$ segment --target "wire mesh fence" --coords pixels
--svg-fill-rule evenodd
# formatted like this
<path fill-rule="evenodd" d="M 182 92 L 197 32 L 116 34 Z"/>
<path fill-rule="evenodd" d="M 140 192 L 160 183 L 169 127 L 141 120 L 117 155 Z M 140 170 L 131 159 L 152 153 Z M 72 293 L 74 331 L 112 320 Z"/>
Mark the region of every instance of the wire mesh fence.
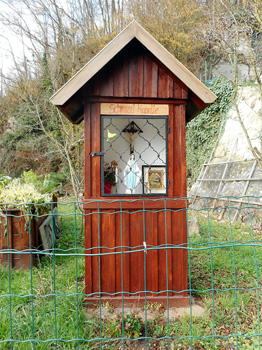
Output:
<path fill-rule="evenodd" d="M 187 213 L 188 244 L 168 244 L 167 240 L 148 245 L 147 220 L 142 221 L 143 241 L 134 249 L 131 241 L 128 247 L 120 238 L 120 245 L 105 246 L 97 244 L 91 249 L 85 248 L 85 220 L 88 216 L 111 215 L 137 215 L 137 210 L 126 213 L 124 209 L 107 211 L 99 209 L 84 213 L 78 202 L 58 203 L 57 208 L 51 203 L 49 213 L 38 214 L 30 204 L 18 205 L 10 211 L 8 203 L 1 206 L 0 243 L 0 349 L 223 349 L 261 349 L 260 304 L 262 270 L 261 266 L 262 254 L 261 236 L 262 208 L 254 204 L 255 198 L 246 197 L 237 221 L 233 222 L 234 213 L 240 209 L 228 198 L 202 198 L 191 207 L 180 209 L 170 209 L 166 206 L 154 211 L 167 217 L 168 213 L 182 211 Z M 85 265 L 88 258 L 97 259 L 101 269 L 104 256 L 119 257 L 119 264 L 114 265 L 115 272 L 119 277 L 121 292 L 111 293 L 111 298 L 120 297 L 120 303 L 102 302 L 106 292 L 100 282 L 101 270 L 97 274 L 99 290 L 92 294 L 87 293 Z M 168 267 L 170 256 L 183 250 L 187 252 L 187 269 L 188 281 L 186 290 L 174 290 L 170 288 Z M 145 283 L 139 291 L 125 290 L 124 261 L 125 256 L 137 256 L 142 253 L 143 258 L 140 262 Z M 159 279 L 165 279 L 165 285 L 156 294 L 150 286 L 151 273 L 148 269 L 151 255 L 157 252 L 164 269 L 159 270 Z M 176 309 L 170 305 L 171 295 L 188 295 L 188 306 Z M 137 306 L 136 302 L 129 303 L 127 298 L 134 297 L 138 299 L 144 297 L 142 305 Z M 140 212 L 143 217 L 151 210 L 144 207 Z M 177 266 L 172 259 L 172 272 L 175 277 Z M 103 225 L 97 227 L 98 243 Z M 165 303 L 158 302 L 159 293 L 166 299 Z M 88 302 L 89 297 L 97 297 L 97 303 Z M 169 226 L 164 222 L 166 234 Z M 152 267 L 157 270 L 157 264 Z"/>

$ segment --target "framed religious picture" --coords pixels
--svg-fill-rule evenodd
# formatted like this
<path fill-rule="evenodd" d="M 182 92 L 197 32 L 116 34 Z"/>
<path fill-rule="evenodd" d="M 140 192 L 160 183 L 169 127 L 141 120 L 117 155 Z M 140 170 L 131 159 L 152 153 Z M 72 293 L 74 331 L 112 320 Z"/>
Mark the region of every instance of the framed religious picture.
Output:
<path fill-rule="evenodd" d="M 151 166 L 142 166 L 143 180 L 143 193 L 146 194 L 158 194 L 162 193 L 162 194 L 167 192 L 166 181 L 166 168 L 165 166 L 157 165 L 153 165 Z"/>

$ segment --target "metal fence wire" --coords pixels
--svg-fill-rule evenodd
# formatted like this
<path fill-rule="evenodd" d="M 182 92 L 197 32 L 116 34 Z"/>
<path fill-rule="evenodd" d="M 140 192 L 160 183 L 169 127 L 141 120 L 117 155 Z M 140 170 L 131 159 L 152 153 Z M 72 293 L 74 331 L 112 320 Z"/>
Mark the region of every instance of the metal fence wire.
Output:
<path fill-rule="evenodd" d="M 50 212 L 40 215 L 36 205 L 28 204 L 15 205 L 1 204 L 0 243 L 0 349 L 261 349 L 260 305 L 262 272 L 262 244 L 261 240 L 262 220 L 261 206 L 254 204 L 258 197 L 245 197 L 245 204 L 240 208 L 232 202 L 230 197 L 216 198 L 202 198 L 195 201 L 194 206 L 183 209 L 187 213 L 188 233 L 188 245 L 160 244 L 145 246 L 143 242 L 136 248 L 122 244 L 106 250 L 102 245 L 95 246 L 93 250 L 85 249 L 84 240 L 84 215 L 123 215 L 125 210 L 105 212 L 97 210 L 86 214 L 81 210 L 81 203 L 73 202 L 50 204 Z M 146 264 L 149 250 L 156 252 L 162 250 L 167 258 L 163 263 L 167 264 L 168 259 L 173 250 L 186 250 L 188 255 L 188 289 L 179 291 L 175 291 L 166 287 L 159 292 L 167 298 L 166 306 L 158 302 L 148 301 L 148 296 L 152 294 L 145 283 L 142 289 L 134 293 L 124 290 L 123 262 L 125 254 L 136 254 L 141 251 L 144 257 L 141 269 L 148 280 Z M 116 272 L 121 279 L 120 305 L 115 306 L 107 302 L 103 303 L 102 295 L 106 293 L 100 289 L 96 295 L 99 301 L 93 306 L 85 300 L 94 295 L 86 294 L 85 283 L 85 259 L 95 255 L 100 262 L 104 254 L 120 256 L 120 265 L 116 265 Z M 177 293 L 187 293 L 189 297 L 189 307 L 177 308 L 170 307 L 168 297 Z M 126 303 L 127 297 L 132 295 L 144 295 L 144 305 L 139 307 Z M 232 218 L 239 209 L 239 221 L 233 222 Z M 164 208 L 158 211 L 165 213 L 178 210 Z M 143 232 L 147 232 L 146 221 L 143 221 Z M 150 211 L 143 206 L 143 215 Z M 136 211 L 132 211 L 127 215 L 135 215 Z M 100 228 L 97 233 L 99 242 Z"/>

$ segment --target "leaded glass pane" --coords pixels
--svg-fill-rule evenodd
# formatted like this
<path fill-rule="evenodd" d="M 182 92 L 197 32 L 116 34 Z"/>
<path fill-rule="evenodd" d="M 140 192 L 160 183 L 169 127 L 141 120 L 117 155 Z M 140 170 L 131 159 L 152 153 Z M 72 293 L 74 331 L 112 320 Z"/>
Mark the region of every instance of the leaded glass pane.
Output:
<path fill-rule="evenodd" d="M 102 195 L 167 195 L 167 117 L 148 117 L 102 116 L 102 151 L 104 155 L 101 159 L 102 164 Z"/>

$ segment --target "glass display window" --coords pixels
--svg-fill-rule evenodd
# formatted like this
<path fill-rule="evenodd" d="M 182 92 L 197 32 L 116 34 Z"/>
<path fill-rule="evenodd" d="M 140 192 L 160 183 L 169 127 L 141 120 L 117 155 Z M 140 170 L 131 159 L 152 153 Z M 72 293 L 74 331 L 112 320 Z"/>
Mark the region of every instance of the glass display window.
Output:
<path fill-rule="evenodd" d="M 167 152 L 167 134 L 168 116 L 107 116 L 101 116 L 102 140 L 101 138 L 102 152 L 101 162 L 102 196 L 116 196 L 120 195 L 133 196 L 152 196 L 167 195 L 168 191 L 167 162 L 168 157 Z"/>

